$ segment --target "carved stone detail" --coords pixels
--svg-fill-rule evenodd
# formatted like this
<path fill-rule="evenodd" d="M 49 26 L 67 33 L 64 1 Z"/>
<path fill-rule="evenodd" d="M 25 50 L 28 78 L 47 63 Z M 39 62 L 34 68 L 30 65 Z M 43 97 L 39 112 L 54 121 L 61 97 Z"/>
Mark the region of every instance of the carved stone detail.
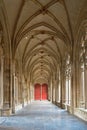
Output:
<path fill-rule="evenodd" d="M 80 52 L 79 56 L 80 66 L 82 69 L 87 68 L 87 39 L 86 39 L 82 41 L 80 47 Z"/>
<path fill-rule="evenodd" d="M 70 55 L 67 55 L 64 60 L 63 67 L 63 74 L 65 75 L 66 79 L 67 77 L 71 77 L 71 66 Z"/>

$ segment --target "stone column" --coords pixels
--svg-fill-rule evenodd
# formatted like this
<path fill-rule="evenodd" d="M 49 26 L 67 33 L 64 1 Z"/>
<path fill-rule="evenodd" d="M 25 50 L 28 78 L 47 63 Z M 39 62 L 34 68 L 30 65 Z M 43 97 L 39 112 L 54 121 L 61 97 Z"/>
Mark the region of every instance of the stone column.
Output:
<path fill-rule="evenodd" d="M 84 80 L 85 82 L 84 75 L 84 68 L 80 68 L 80 102 L 79 106 L 82 108 L 84 108 L 85 99 L 84 101 L 85 94 L 84 91 L 85 93 L 84 88 L 85 87 L 84 84 L 85 83 Z"/>
<path fill-rule="evenodd" d="M 31 104 L 31 82 L 29 80 L 29 100 Z"/>
<path fill-rule="evenodd" d="M 49 95 L 48 100 L 52 102 L 52 101 L 53 97 L 52 99 L 53 95 L 52 91 L 53 87 L 52 89 L 53 85 L 52 78 L 52 75 L 51 75 L 48 86 L 49 88 L 48 93 L 49 91 Z"/>
<path fill-rule="evenodd" d="M 3 66 L 4 58 L 5 57 L 1 56 L 1 65 L 0 72 L 1 70 L 0 75 L 0 107 L 3 108 Z"/>
<path fill-rule="evenodd" d="M 26 81 L 27 89 L 27 103 L 29 103 L 29 88 L 28 81 Z"/>
<path fill-rule="evenodd" d="M 32 84 L 30 81 L 30 102 L 32 102 L 33 97 L 33 93 Z"/>
<path fill-rule="evenodd" d="M 18 77 L 19 79 L 18 75 L 19 77 L 18 72 L 16 74 L 15 63 L 15 58 L 12 62 L 12 89 L 11 87 L 12 91 L 11 97 L 12 103 L 12 113 L 15 113 L 17 106 L 19 103 L 19 91 L 18 93 L 19 89 L 19 81 Z"/>
<path fill-rule="evenodd" d="M 2 35 L 3 33 L 1 29 L 0 32 L 0 109 L 3 109 L 3 78 L 4 68 L 3 70 L 4 66 L 3 67 L 4 64 L 4 58 L 3 53 L 3 49 L 1 43 L 2 45 Z"/>
<path fill-rule="evenodd" d="M 51 78 L 48 85 L 48 100 L 51 101 Z"/>
<path fill-rule="evenodd" d="M 10 60 L 9 56 L 5 56 L 4 59 L 2 56 L 1 61 L 1 108 L 2 106 L 1 110 L 2 108 L 2 113 L 0 113 L 4 116 L 10 115 L 11 113 L 11 69 Z"/>
<path fill-rule="evenodd" d="M 11 94 L 10 89 L 10 59 L 7 57 L 5 57 L 4 64 L 4 85 L 3 94 L 4 98 L 3 96 L 4 106 L 2 107 L 6 108 L 9 108 L 10 106 L 10 102 L 11 104 L 10 99 L 10 92 Z"/>
<path fill-rule="evenodd" d="M 53 100 L 55 103 L 55 85 L 53 88 Z"/>
<path fill-rule="evenodd" d="M 15 104 L 17 107 L 18 103 L 18 86 L 19 88 L 18 83 L 18 78 L 19 77 L 15 76 Z"/>
<path fill-rule="evenodd" d="M 27 105 L 29 102 L 29 92 L 28 81 L 26 79 L 26 97 Z"/>
<path fill-rule="evenodd" d="M 56 79 L 56 83 L 55 94 L 55 101 L 58 102 L 58 81 Z"/>
<path fill-rule="evenodd" d="M 52 96 L 53 98 L 52 91 L 52 78 L 51 76 L 50 87 L 50 100 L 52 103 Z"/>
<path fill-rule="evenodd" d="M 53 77 L 52 79 L 52 101 L 54 104 L 55 100 L 55 81 Z"/>
<path fill-rule="evenodd" d="M 84 74 L 85 76 L 85 109 L 87 109 L 87 66 L 86 66 Z"/>
<path fill-rule="evenodd" d="M 30 102 L 30 79 L 28 82 L 28 92 L 29 90 L 28 98 L 28 102 Z"/>
<path fill-rule="evenodd" d="M 56 101 L 59 102 L 59 80 L 58 78 L 57 84 L 57 88 L 56 92 L 57 90 L 56 95 L 56 99 L 57 97 Z"/>
<path fill-rule="evenodd" d="M 22 76 L 19 76 L 19 78 L 18 83 L 19 81 L 18 86 L 18 98 L 19 104 L 22 104 L 22 82 L 20 77 Z"/>
<path fill-rule="evenodd" d="M 84 59 L 85 69 L 84 73 L 85 81 L 85 109 L 87 109 L 87 31 L 86 33 L 86 37 L 84 45 L 85 46 Z"/>
<path fill-rule="evenodd" d="M 61 80 L 59 80 L 58 87 L 58 100 L 60 103 L 61 97 Z M 64 90 L 64 89 L 63 88 L 63 90 Z M 63 95 L 62 94 L 62 96 L 63 96 Z M 62 99 L 63 99 L 63 98 L 62 97 Z"/>
<path fill-rule="evenodd" d="M 50 102 L 50 82 L 48 82 L 48 99 Z"/>
<path fill-rule="evenodd" d="M 13 61 L 12 64 L 12 113 L 15 113 L 15 61 Z"/>
<path fill-rule="evenodd" d="M 71 105 L 71 75 L 69 78 L 69 105 Z"/>
<path fill-rule="evenodd" d="M 12 113 L 15 113 L 15 72 L 12 76 Z"/>
<path fill-rule="evenodd" d="M 60 91 L 60 95 L 59 100 L 61 109 L 62 108 L 64 108 L 63 102 L 64 98 L 64 89 L 65 85 L 64 87 L 65 84 L 64 79 L 64 75 L 63 71 L 61 71 L 60 80 L 59 79 Z"/>
<path fill-rule="evenodd" d="M 24 76 L 22 74 L 21 78 L 22 82 L 21 82 L 22 94 L 22 107 L 24 107 L 24 99 L 25 101 L 24 92 Z"/>
<path fill-rule="evenodd" d="M 84 89 L 85 85 L 84 82 L 85 84 L 84 80 L 85 81 L 84 77 L 85 79 L 84 74 L 84 52 L 85 48 L 83 44 L 81 42 L 80 46 L 79 55 L 79 59 L 78 63 L 81 63 L 79 64 L 78 65 L 79 70 L 78 75 L 78 86 L 79 86 L 77 90 L 79 91 L 77 92 L 79 92 L 77 96 L 78 96 L 77 100 L 78 98 L 78 106 L 77 107 L 85 108 L 84 107 L 84 103 L 85 103 L 84 99 L 85 95 L 84 94 Z"/>
<path fill-rule="evenodd" d="M 68 77 L 66 77 L 66 106 L 68 104 L 68 100 L 69 92 L 68 93 L 69 86 Z"/>

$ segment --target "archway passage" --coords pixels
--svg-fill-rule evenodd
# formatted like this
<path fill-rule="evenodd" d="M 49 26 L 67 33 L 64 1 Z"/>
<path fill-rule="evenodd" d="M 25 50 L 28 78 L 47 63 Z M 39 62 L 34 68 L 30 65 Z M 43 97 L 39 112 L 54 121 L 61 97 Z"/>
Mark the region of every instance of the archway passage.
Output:
<path fill-rule="evenodd" d="M 48 85 L 44 83 L 44 84 L 41 85 L 37 83 L 36 85 L 35 83 L 34 90 L 34 99 L 37 100 L 47 100 L 48 98 Z"/>

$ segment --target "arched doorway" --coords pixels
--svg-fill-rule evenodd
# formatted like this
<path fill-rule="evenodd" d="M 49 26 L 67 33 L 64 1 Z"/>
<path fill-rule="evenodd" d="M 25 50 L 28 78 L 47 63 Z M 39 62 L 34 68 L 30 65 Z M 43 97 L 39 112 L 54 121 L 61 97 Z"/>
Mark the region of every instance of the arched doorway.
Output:
<path fill-rule="evenodd" d="M 34 99 L 37 100 L 47 100 L 48 98 L 48 85 L 44 83 L 44 84 L 41 85 L 37 83 L 37 84 L 34 85 Z"/>

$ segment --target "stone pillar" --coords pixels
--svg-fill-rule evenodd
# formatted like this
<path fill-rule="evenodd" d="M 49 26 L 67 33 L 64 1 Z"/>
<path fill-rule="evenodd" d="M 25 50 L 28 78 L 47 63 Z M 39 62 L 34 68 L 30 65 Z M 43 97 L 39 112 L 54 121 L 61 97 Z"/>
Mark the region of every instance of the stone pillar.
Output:
<path fill-rule="evenodd" d="M 15 60 L 13 60 L 12 63 L 12 89 L 11 87 L 12 91 L 11 97 L 12 105 L 12 113 L 16 113 L 15 112 L 17 108 L 18 103 L 19 105 L 19 84 L 20 86 L 19 82 L 19 78 L 18 71 L 16 74 L 15 64 Z"/>
<path fill-rule="evenodd" d="M 65 108 L 65 106 L 64 106 L 66 99 L 65 100 L 66 96 L 65 97 L 66 90 L 65 81 L 65 77 L 63 76 L 61 80 L 62 84 L 60 84 L 62 88 L 62 93 L 61 91 L 62 97 L 62 106 L 60 107 Z"/>
<path fill-rule="evenodd" d="M 22 88 L 22 107 L 24 107 L 24 99 L 25 101 L 24 92 L 24 77 L 23 74 L 21 78 L 22 80 L 21 86 Z"/>
<path fill-rule="evenodd" d="M 58 81 L 56 79 L 56 83 L 55 94 L 55 101 L 58 102 Z"/>
<path fill-rule="evenodd" d="M 87 66 L 86 66 L 84 74 L 85 74 L 85 109 L 87 109 Z"/>
<path fill-rule="evenodd" d="M 53 88 L 52 90 L 53 86 L 52 79 L 51 77 L 51 81 L 50 90 L 50 98 L 52 103 L 53 92 L 52 94 L 52 92 Z"/>
<path fill-rule="evenodd" d="M 60 102 L 61 98 L 61 86 L 62 88 L 61 83 L 61 79 L 59 79 L 58 88 L 58 102 Z M 63 100 L 63 96 L 62 94 L 62 98 Z M 63 89 L 64 91 L 64 88 Z"/>
<path fill-rule="evenodd" d="M 23 87 L 24 85 L 23 89 L 24 87 L 23 93 L 24 91 L 24 103 L 25 105 L 28 104 L 29 96 L 29 90 L 27 80 L 28 79 L 24 80 L 24 82 Z"/>
<path fill-rule="evenodd" d="M 12 76 L 12 113 L 15 113 L 15 73 L 13 73 Z"/>
<path fill-rule="evenodd" d="M 62 75 L 62 98 L 63 96 L 62 100 L 63 104 L 65 102 L 65 104 L 66 108 L 68 104 L 69 108 L 70 106 L 71 92 L 71 59 L 69 54 L 66 54 L 65 58 L 63 62 Z M 66 101 L 64 101 L 64 100 L 65 100 Z"/>
<path fill-rule="evenodd" d="M 29 86 L 28 81 L 26 81 L 27 89 L 27 103 L 29 103 Z"/>
<path fill-rule="evenodd" d="M 48 83 L 48 99 L 50 102 L 50 80 Z"/>
<path fill-rule="evenodd" d="M 84 107 L 85 103 L 85 98 L 84 100 L 85 95 L 84 91 L 85 85 L 85 79 L 84 66 L 84 51 L 85 49 L 84 44 L 81 43 L 80 47 L 79 56 L 79 60 L 80 66 L 78 63 L 79 70 L 79 74 L 78 78 L 80 83 L 79 86 L 81 87 L 78 87 L 78 90 L 80 94 L 79 93 L 78 98 L 79 102 L 78 100 L 79 106 L 79 107 L 84 108 L 85 106 Z"/>
<path fill-rule="evenodd" d="M 18 103 L 18 86 L 19 88 L 18 83 L 18 78 L 19 77 L 15 76 L 15 104 L 17 107 Z"/>
<path fill-rule="evenodd" d="M 55 81 L 53 77 L 52 79 L 52 101 L 54 104 L 55 100 Z"/>
<path fill-rule="evenodd" d="M 55 86 L 53 86 L 53 102 L 55 102 Z"/>
<path fill-rule="evenodd" d="M 51 101 L 51 78 L 48 85 L 48 100 Z"/>
<path fill-rule="evenodd" d="M 63 76 L 63 71 L 61 71 L 60 80 L 59 79 L 60 91 L 60 98 L 59 96 L 60 107 L 63 108 L 63 96 L 64 84 L 64 76 L 63 78 L 64 74 Z"/>
<path fill-rule="evenodd" d="M 56 95 L 56 101 L 59 102 L 59 80 L 58 78 L 57 85 L 57 89 L 56 92 L 57 90 Z"/>
<path fill-rule="evenodd" d="M 22 104 L 22 82 L 20 74 L 19 73 L 19 77 L 18 80 L 19 78 L 18 83 L 18 96 L 19 104 Z"/>
<path fill-rule="evenodd" d="M 1 62 L 0 73 L 0 107 L 3 108 L 3 70 L 4 72 L 3 67 L 4 63 L 3 65 L 4 59 L 3 55 L 2 57 L 1 55 L 1 60 L 0 64 Z"/>
<path fill-rule="evenodd" d="M 15 113 L 15 61 L 12 61 L 12 113 Z"/>
<path fill-rule="evenodd" d="M 84 75 L 85 77 L 84 72 L 84 68 L 81 68 L 80 71 L 80 102 L 79 106 L 82 108 L 84 108 L 85 99 L 84 96 L 85 98 L 85 94 L 84 91 L 85 93 L 84 86 L 85 88 L 84 84 L 85 86 L 84 82 L 85 84 L 84 80 L 85 82 Z"/>
<path fill-rule="evenodd" d="M 66 106 L 68 103 L 68 97 L 69 95 L 68 90 L 69 86 L 68 81 L 68 77 L 66 77 Z"/>
<path fill-rule="evenodd" d="M 52 78 L 51 76 L 50 87 L 50 100 L 52 103 L 52 98 L 53 96 L 52 93 L 53 95 L 52 90 L 52 86 L 53 88 L 52 83 Z"/>
<path fill-rule="evenodd" d="M 84 61 L 85 69 L 84 73 L 85 81 L 85 109 L 87 109 L 87 33 L 86 31 L 86 36 L 84 45 L 85 49 L 84 56 Z"/>
<path fill-rule="evenodd" d="M 69 75 L 66 79 L 66 84 L 67 82 L 66 87 L 66 92 L 67 90 L 66 95 L 66 104 L 70 105 L 71 97 L 71 77 Z"/>
<path fill-rule="evenodd" d="M 30 102 L 30 81 L 28 81 L 28 102 Z"/>
<path fill-rule="evenodd" d="M 1 115 L 6 116 L 11 114 L 11 71 L 10 58 L 7 56 L 5 56 L 3 60 L 3 58 L 1 58 L 1 102 L 2 106 L 1 104 L 2 108 L 1 107 L 2 110 Z"/>
<path fill-rule="evenodd" d="M 4 65 L 4 85 L 3 94 L 4 98 L 3 96 L 4 106 L 2 107 L 6 108 L 9 108 L 10 106 L 10 102 L 11 104 L 10 99 L 10 59 L 6 57 L 5 56 Z"/>
<path fill-rule="evenodd" d="M 33 94 L 32 83 L 30 81 L 30 102 L 32 102 L 33 97 L 34 99 Z"/>
<path fill-rule="evenodd" d="M 71 75 L 69 78 L 69 105 L 71 105 Z"/>

